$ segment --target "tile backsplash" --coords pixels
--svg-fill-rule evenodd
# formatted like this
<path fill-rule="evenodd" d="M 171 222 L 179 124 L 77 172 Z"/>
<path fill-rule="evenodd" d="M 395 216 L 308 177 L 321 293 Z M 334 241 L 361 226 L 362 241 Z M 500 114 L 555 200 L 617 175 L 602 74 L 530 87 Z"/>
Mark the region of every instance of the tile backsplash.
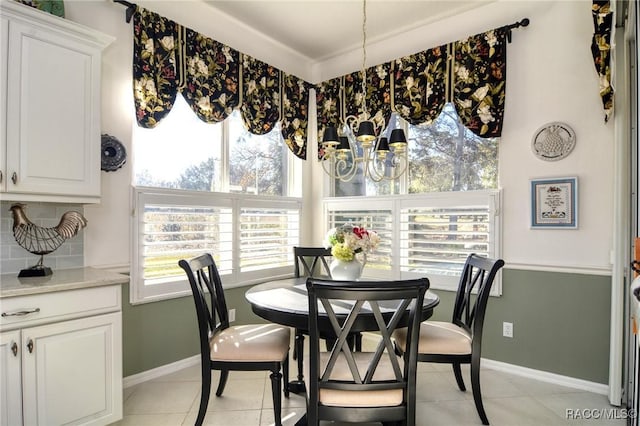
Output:
<path fill-rule="evenodd" d="M 12 232 L 13 220 L 10 208 L 14 202 L 3 200 L 0 204 L 0 274 L 17 273 L 22 269 L 36 265 L 40 256 L 32 254 L 17 244 Z M 53 252 L 44 256 L 44 265 L 54 270 L 80 267 L 84 266 L 84 246 L 83 229 L 76 236 L 67 240 L 57 249 Z M 57 226 L 61 217 L 65 212 L 73 210 L 84 214 L 83 206 L 79 204 L 66 204 L 31 202 L 25 202 L 25 213 L 28 219 L 36 225 L 48 228 Z"/>

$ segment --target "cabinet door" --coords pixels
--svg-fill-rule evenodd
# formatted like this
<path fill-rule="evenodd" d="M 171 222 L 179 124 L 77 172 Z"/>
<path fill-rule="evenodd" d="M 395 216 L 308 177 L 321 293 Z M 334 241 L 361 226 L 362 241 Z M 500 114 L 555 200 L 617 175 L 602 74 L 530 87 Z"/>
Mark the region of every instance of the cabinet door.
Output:
<path fill-rule="evenodd" d="M 6 119 L 7 81 L 7 63 L 8 41 L 8 21 L 4 16 L 0 16 L 0 192 L 6 191 Z"/>
<path fill-rule="evenodd" d="M 84 196 L 100 196 L 100 117 L 99 113 L 100 85 L 100 49 L 61 32 L 31 25 L 22 21 L 9 21 L 7 108 L 7 153 L 6 188 L 7 192 Z"/>
<path fill-rule="evenodd" d="M 122 400 L 121 313 L 114 313 L 30 328 L 22 329 L 23 358 L 23 407 L 24 423 L 30 425 L 72 424 L 77 425 L 104 425 L 112 423 L 122 418 Z"/>
<path fill-rule="evenodd" d="M 0 425 L 5 426 L 22 425 L 22 397 L 21 374 L 21 363 L 20 330 L 14 331 L 0 333 L 0 376 L 3 380 L 0 380 Z"/>

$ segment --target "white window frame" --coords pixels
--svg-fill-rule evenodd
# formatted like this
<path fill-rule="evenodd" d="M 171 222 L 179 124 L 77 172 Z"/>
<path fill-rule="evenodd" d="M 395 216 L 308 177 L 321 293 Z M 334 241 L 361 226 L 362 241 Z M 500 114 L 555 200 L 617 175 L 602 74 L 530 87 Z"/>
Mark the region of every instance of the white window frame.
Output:
<path fill-rule="evenodd" d="M 391 210 L 392 214 L 391 269 L 384 271 L 365 267 L 363 277 L 374 279 L 411 279 L 425 276 L 425 274 L 401 270 L 401 212 L 406 208 L 429 207 L 484 206 L 488 207 L 489 215 L 489 243 L 487 255 L 492 258 L 500 258 L 502 247 L 501 229 L 502 225 L 501 214 L 501 190 L 479 190 L 477 191 L 457 191 L 438 193 L 399 195 L 380 197 L 342 197 L 324 198 L 323 203 L 324 223 L 327 230 L 330 226 L 330 211 L 335 210 L 345 211 L 382 210 Z M 452 291 L 457 291 L 460 276 L 449 276 L 427 273 L 432 289 Z M 492 288 L 491 295 L 498 296 L 502 294 L 501 274 L 498 274 Z"/>
<path fill-rule="evenodd" d="M 166 282 L 146 285 L 144 280 L 143 237 L 144 227 L 143 218 L 144 206 L 149 203 L 170 205 L 223 207 L 232 209 L 232 272 L 222 275 L 224 288 L 242 287 L 270 280 L 280 279 L 292 276 L 294 259 L 292 247 L 299 244 L 302 203 L 301 198 L 260 196 L 234 193 L 220 193 L 166 189 L 162 188 L 134 187 L 132 191 L 132 258 L 130 303 L 137 304 L 173 298 L 188 296 L 191 292 L 186 276 L 181 275 L 180 278 Z M 280 266 L 245 272 L 240 272 L 240 226 L 239 221 L 240 211 L 244 208 L 264 208 L 289 210 L 297 213 L 297 230 L 293 231 L 290 242 L 291 250 L 287 250 L 285 263 Z"/>

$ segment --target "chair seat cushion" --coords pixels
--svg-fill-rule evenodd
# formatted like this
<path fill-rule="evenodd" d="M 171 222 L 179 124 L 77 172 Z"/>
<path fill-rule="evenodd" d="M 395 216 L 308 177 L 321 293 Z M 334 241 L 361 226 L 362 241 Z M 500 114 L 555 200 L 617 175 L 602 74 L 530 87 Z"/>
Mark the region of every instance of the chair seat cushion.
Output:
<path fill-rule="evenodd" d="M 471 354 L 471 345 L 472 339 L 469 333 L 463 328 L 449 322 L 431 321 L 426 321 L 421 323 L 419 343 L 418 348 L 418 354 L 447 354 L 462 355 Z M 407 328 L 402 328 L 395 331 L 393 335 L 400 348 L 406 348 L 407 332 Z"/>
<path fill-rule="evenodd" d="M 232 326 L 223 330 L 210 338 L 210 356 L 212 361 L 245 361 L 249 362 L 278 361 L 283 361 L 288 354 L 290 343 L 290 328 L 275 324 L 252 324 L 246 325 Z"/>
<path fill-rule="evenodd" d="M 331 389 L 320 389 L 319 396 L 319 402 L 323 405 L 328 406 L 351 407 L 366 407 L 397 406 L 403 404 L 403 390 L 399 389 L 363 391 L 355 391 Z M 384 353 L 374 375 L 374 380 L 395 380 L 395 376 L 389 357 Z M 343 354 L 341 353 L 331 374 L 331 379 L 338 380 L 352 381 L 353 377 Z M 363 379 L 373 354 L 366 352 L 354 352 L 354 357 L 361 376 Z M 306 389 L 310 389 L 309 359 L 305 359 L 304 367 L 305 371 L 304 377 Z M 331 354 L 327 352 L 320 352 L 321 371 L 323 371 Z M 398 358 L 400 369 L 403 369 L 403 358 Z"/>

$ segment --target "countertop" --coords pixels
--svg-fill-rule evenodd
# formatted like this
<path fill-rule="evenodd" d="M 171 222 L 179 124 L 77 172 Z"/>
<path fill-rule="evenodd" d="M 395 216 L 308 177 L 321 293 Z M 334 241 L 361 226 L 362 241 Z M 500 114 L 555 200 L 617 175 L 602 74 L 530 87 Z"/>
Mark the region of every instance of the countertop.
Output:
<path fill-rule="evenodd" d="M 28 295 L 93 287 L 121 284 L 127 284 L 129 281 L 129 276 L 122 274 L 94 268 L 86 267 L 84 268 L 63 269 L 53 270 L 53 274 L 45 277 L 28 277 L 18 278 L 17 273 L 0 275 L 0 299 L 4 298 Z"/>

